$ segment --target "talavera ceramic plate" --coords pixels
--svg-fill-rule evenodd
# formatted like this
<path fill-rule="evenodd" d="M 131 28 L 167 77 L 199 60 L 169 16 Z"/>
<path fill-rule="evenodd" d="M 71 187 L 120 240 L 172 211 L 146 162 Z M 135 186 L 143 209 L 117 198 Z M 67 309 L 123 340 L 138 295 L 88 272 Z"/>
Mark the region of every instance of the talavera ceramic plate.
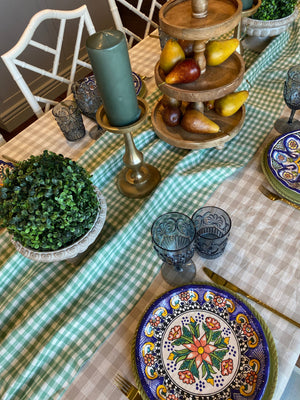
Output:
<path fill-rule="evenodd" d="M 136 93 L 138 97 L 141 93 L 142 87 L 142 81 L 139 75 L 132 71 L 132 74 L 134 85 L 136 92 Z"/>
<path fill-rule="evenodd" d="M 0 185 L 2 185 L 3 177 L 4 179 L 4 174 L 7 169 L 11 170 L 15 167 L 14 166 L 12 163 L 1 160 L 0 161 Z"/>
<path fill-rule="evenodd" d="M 287 133 L 280 136 L 270 145 L 267 155 L 267 159 L 269 168 L 274 177 L 283 185 L 290 190 L 299 195 L 300 195 L 300 131 L 295 131 L 293 132 Z"/>
<path fill-rule="evenodd" d="M 137 329 L 133 347 L 133 360 L 138 386 L 143 399 L 155 400 L 159 399 L 170 400 L 224 400 L 233 399 L 270 400 L 276 385 L 277 375 L 277 355 L 273 339 L 265 323 L 254 309 L 231 292 L 217 285 L 204 283 L 184 286 L 169 291 L 153 302 L 144 315 Z"/>

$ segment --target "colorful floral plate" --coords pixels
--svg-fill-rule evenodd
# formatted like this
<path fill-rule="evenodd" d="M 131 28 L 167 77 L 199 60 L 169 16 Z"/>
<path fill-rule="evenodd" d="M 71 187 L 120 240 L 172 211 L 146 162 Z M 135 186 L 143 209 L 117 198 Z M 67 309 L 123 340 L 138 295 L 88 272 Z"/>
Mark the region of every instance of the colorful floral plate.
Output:
<path fill-rule="evenodd" d="M 8 169 L 10 170 L 14 169 L 14 165 L 10 162 L 5 162 L 7 161 L 0 160 L 0 186 L 2 185 L 2 181 L 4 177 L 4 172 Z"/>
<path fill-rule="evenodd" d="M 233 399 L 270 400 L 276 385 L 277 375 L 277 355 L 273 339 L 266 325 L 254 309 L 235 295 L 214 284 L 196 284 L 176 288 L 164 294 L 151 305 L 143 316 L 136 333 L 133 349 L 133 362 L 139 389 L 144 399 L 185 400 L 226 400 Z"/>
<path fill-rule="evenodd" d="M 261 165 L 265 176 L 272 187 L 283 197 L 297 204 L 300 204 L 300 131 L 294 131 L 282 135 L 277 138 L 268 145 L 263 153 Z"/>
<path fill-rule="evenodd" d="M 300 131 L 296 131 L 287 133 L 280 136 L 270 145 L 267 155 L 267 159 L 269 168 L 274 177 L 283 185 L 290 190 L 300 195 Z"/>

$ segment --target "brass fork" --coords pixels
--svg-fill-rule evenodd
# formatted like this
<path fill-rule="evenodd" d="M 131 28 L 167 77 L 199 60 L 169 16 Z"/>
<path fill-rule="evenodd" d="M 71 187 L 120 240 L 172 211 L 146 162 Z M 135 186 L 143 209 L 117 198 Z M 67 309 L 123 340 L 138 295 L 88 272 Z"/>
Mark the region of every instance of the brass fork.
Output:
<path fill-rule="evenodd" d="M 126 379 L 120 375 L 118 373 L 114 378 L 115 383 L 116 385 L 123 394 L 130 400 L 142 400 L 142 398 L 137 388 Z"/>
<path fill-rule="evenodd" d="M 300 210 L 300 206 L 282 197 L 275 193 L 270 191 L 265 187 L 262 184 L 259 188 L 260 191 L 268 198 L 273 201 L 279 200 L 284 202 L 289 205 L 295 208 Z"/>

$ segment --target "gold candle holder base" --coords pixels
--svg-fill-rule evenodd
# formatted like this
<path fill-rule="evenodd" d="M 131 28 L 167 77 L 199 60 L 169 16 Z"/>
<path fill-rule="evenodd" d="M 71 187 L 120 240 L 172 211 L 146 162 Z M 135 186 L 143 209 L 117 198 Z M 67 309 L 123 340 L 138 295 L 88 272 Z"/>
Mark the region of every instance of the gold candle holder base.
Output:
<path fill-rule="evenodd" d="M 103 106 L 99 108 L 96 114 L 96 119 L 99 125 L 110 132 L 124 135 L 125 147 L 125 152 L 123 159 L 125 166 L 118 175 L 117 184 L 119 191 L 125 196 L 133 198 L 142 198 L 150 194 L 155 188 L 161 180 L 160 172 L 153 166 L 144 162 L 143 159 L 143 154 L 136 147 L 133 140 L 132 133 L 138 129 L 144 122 L 147 117 L 148 109 L 147 102 L 138 96 L 138 105 L 141 111 L 141 114 L 138 120 L 132 124 L 126 126 L 118 127 L 112 126 L 109 122 Z"/>

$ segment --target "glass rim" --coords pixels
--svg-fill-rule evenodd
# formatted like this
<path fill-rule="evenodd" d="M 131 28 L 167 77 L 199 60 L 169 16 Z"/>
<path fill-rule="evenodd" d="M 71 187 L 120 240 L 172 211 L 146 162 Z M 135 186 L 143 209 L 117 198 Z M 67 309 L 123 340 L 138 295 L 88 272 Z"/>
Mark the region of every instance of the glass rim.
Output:
<path fill-rule="evenodd" d="M 65 105 L 66 107 L 70 106 L 74 106 L 70 111 L 69 115 L 72 115 L 78 111 L 79 109 L 77 102 L 74 100 L 65 100 L 65 99 L 55 105 L 52 109 L 52 114 L 55 116 L 53 117 L 66 118 L 69 116 L 67 115 L 59 115 L 57 112 L 56 106 L 58 109 L 58 106 Z"/>
<path fill-rule="evenodd" d="M 223 237 L 227 235 L 228 235 L 229 231 L 230 232 L 232 225 L 231 217 L 229 215 L 225 210 L 219 207 L 215 206 L 203 206 L 205 207 L 201 207 L 193 213 L 192 218 L 192 219 L 194 223 L 194 218 L 199 211 L 207 209 L 213 209 L 222 211 L 228 218 L 229 224 L 229 226 L 225 233 L 222 234 L 218 239 Z M 198 232 L 196 228 L 196 230 L 198 236 Z M 200 234 L 199 236 L 201 236 Z"/>
<path fill-rule="evenodd" d="M 156 246 L 163 250 L 170 252 L 176 252 L 180 250 L 183 250 L 191 245 L 191 243 L 195 240 L 197 232 L 194 224 L 192 220 L 187 214 L 179 212 L 173 211 L 175 212 L 167 212 L 163 214 L 162 214 L 156 218 L 152 225 L 151 230 L 152 241 L 155 245 Z M 163 247 L 156 242 L 154 238 L 153 233 L 154 226 L 160 218 L 161 218 L 166 215 L 170 215 L 170 217 L 173 213 L 173 215 L 175 214 L 183 216 L 189 220 L 191 221 L 193 229 L 194 229 L 193 236 L 189 243 L 185 246 L 174 250 L 172 249 L 170 250 Z"/>
<path fill-rule="evenodd" d="M 288 77 L 289 78 L 295 81 L 300 82 L 300 75 L 299 77 L 299 78 L 296 78 L 291 74 L 297 70 L 297 72 L 300 74 L 300 64 L 296 64 L 298 65 L 295 65 L 289 68 L 287 73 Z"/>

